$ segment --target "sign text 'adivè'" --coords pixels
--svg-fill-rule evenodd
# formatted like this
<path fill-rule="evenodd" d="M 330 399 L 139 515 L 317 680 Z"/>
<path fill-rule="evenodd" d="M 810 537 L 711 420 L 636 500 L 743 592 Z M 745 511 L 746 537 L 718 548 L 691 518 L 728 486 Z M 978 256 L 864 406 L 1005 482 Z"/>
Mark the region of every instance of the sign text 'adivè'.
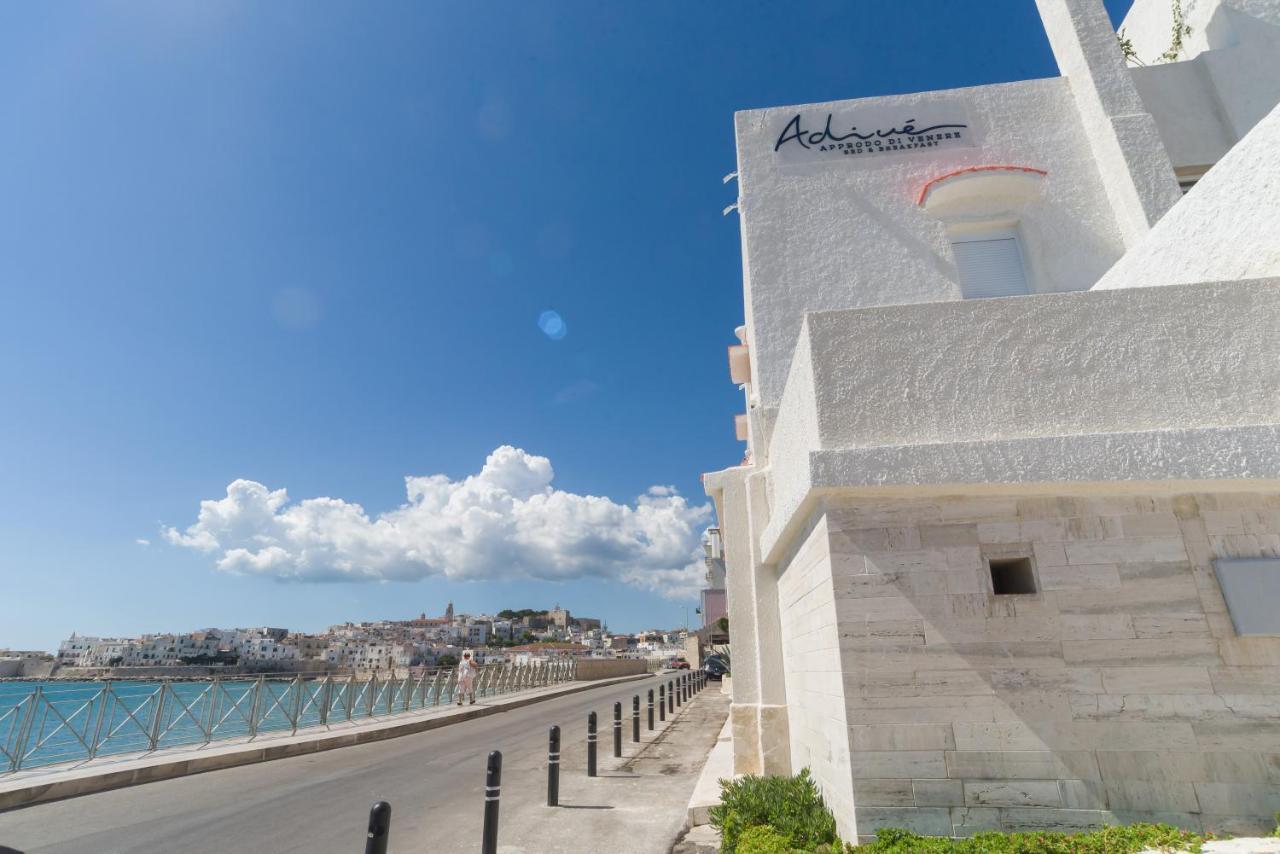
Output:
<path fill-rule="evenodd" d="M 972 147 L 977 145 L 963 104 L 929 104 L 903 108 L 870 107 L 836 111 L 804 111 L 791 114 L 781 113 L 775 124 L 774 160 L 779 163 L 802 163 L 829 160 L 856 160 L 879 159 L 886 155 L 930 152 L 945 148 Z"/>

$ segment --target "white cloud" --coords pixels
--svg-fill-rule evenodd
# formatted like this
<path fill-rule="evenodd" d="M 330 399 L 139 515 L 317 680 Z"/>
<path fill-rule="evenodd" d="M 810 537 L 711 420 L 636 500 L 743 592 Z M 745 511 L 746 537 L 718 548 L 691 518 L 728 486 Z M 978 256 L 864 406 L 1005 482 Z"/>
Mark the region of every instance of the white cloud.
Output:
<path fill-rule="evenodd" d="M 135 539 L 135 543 L 142 546 L 150 546 L 152 542 L 148 539 L 140 538 Z"/>
<path fill-rule="evenodd" d="M 551 461 L 506 445 L 491 452 L 480 473 L 455 481 L 443 475 L 405 478 L 407 502 L 373 518 L 358 504 L 324 496 L 291 503 L 286 491 L 241 478 L 228 485 L 226 497 L 202 501 L 196 522 L 185 529 L 165 528 L 162 535 L 171 543 L 215 555 L 218 570 L 298 580 L 413 580 L 435 575 L 460 580 L 519 578 L 562 580 L 585 578 L 612 579 L 674 598 L 691 597 L 702 585 L 701 536 L 712 515 L 710 504 L 692 506 L 670 486 L 654 486 L 630 505 L 554 489 Z"/>

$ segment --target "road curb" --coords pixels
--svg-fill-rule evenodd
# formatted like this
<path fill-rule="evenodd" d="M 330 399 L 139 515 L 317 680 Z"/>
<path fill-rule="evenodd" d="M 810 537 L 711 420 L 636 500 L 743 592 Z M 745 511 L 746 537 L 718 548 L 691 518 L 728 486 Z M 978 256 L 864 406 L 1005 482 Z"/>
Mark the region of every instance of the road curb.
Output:
<path fill-rule="evenodd" d="M 492 705 L 470 706 L 447 714 L 403 720 L 391 717 L 342 732 L 327 730 L 281 737 L 266 743 L 247 743 L 227 746 L 203 745 L 188 751 L 121 761 L 113 767 L 90 768 L 84 767 L 52 772 L 39 779 L 0 780 L 0 812 L 40 803 L 195 774 L 303 755 L 410 735 L 508 711 L 597 688 L 651 678 L 647 673 L 573 684 L 563 689 L 499 700 Z"/>

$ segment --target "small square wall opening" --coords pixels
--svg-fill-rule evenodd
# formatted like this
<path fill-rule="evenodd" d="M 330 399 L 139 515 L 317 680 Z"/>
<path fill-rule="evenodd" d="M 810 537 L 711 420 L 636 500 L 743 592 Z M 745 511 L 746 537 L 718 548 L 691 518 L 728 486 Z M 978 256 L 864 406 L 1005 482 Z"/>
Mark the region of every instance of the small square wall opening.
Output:
<path fill-rule="evenodd" d="M 1009 558 L 989 558 L 989 563 L 994 593 L 998 595 L 1023 594 L 1034 594 L 1036 590 L 1032 561 L 1029 557 L 1013 557 Z"/>

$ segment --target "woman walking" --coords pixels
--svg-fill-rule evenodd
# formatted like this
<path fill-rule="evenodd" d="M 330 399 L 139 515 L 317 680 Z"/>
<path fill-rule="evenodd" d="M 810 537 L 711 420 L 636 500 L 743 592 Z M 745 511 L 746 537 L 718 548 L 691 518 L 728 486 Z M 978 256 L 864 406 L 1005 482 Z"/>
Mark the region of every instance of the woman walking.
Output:
<path fill-rule="evenodd" d="M 477 671 L 477 667 L 473 659 L 471 651 L 463 651 L 462 658 L 458 666 L 457 705 L 463 705 L 463 696 L 470 694 L 470 704 L 475 704 L 475 679 Z"/>

